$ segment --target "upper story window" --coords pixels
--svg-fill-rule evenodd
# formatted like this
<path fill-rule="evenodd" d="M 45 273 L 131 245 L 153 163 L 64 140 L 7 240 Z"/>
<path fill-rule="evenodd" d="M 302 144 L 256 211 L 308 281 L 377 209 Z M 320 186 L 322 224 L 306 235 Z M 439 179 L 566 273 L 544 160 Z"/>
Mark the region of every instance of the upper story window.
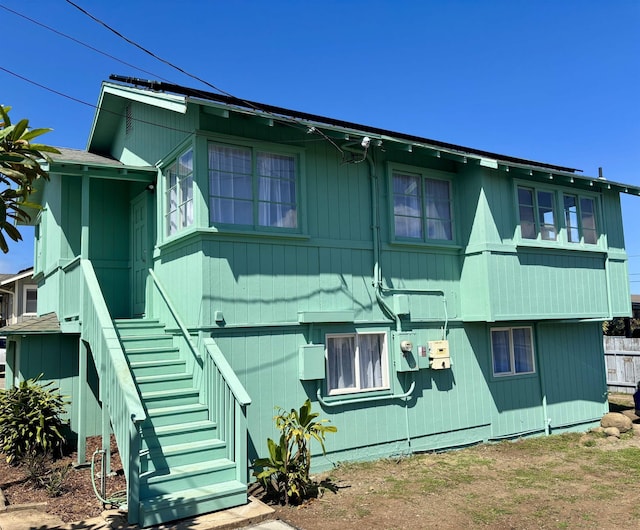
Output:
<path fill-rule="evenodd" d="M 395 236 L 401 238 L 409 238 L 423 240 L 438 240 L 449 241 L 453 240 L 452 205 L 450 182 L 446 180 L 430 178 L 406 172 L 393 171 L 394 218 Z"/>
<path fill-rule="evenodd" d="M 491 330 L 492 360 L 494 376 L 503 376 L 535 373 L 534 363 L 532 331 L 532 327 L 513 327 L 511 328 L 495 328 Z"/>
<path fill-rule="evenodd" d="M 208 149 L 210 223 L 215 224 L 221 223 L 257 227 L 298 228 L 297 210 L 297 159 L 295 155 L 275 153 L 249 147 L 221 145 L 210 142 Z"/>
<path fill-rule="evenodd" d="M 518 200 L 520 220 L 521 237 L 525 239 L 539 239 L 553 241 L 557 240 L 557 232 L 555 208 L 555 200 L 554 193 L 550 191 L 533 189 L 528 187 L 518 186 Z"/>
<path fill-rule="evenodd" d="M 165 169 L 165 177 L 166 211 L 165 215 L 166 223 L 166 234 L 169 236 L 193 224 L 193 150 L 190 148 L 181 155 L 169 166 Z"/>
<path fill-rule="evenodd" d="M 576 195 L 564 194 L 563 199 L 564 216 L 567 234 L 567 242 L 574 243 L 597 244 L 598 235 L 597 231 L 595 209 L 595 199 L 587 197 L 581 197 Z"/>
<path fill-rule="evenodd" d="M 326 335 L 327 356 L 327 388 L 330 395 L 385 389 L 389 388 L 386 346 L 386 333 L 353 333 L 345 334 Z"/>

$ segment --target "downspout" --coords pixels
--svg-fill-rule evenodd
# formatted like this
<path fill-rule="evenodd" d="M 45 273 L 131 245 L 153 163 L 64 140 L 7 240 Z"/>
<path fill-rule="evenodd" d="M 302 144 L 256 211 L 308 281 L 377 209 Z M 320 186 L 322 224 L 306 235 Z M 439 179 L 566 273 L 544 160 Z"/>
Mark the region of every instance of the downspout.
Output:
<path fill-rule="evenodd" d="M 373 279 L 372 283 L 377 301 L 383 312 L 394 321 L 398 332 L 402 331 L 402 325 L 400 317 L 391 308 L 382 297 L 382 285 L 380 265 L 380 227 L 378 203 L 378 178 L 375 169 L 375 165 L 370 154 L 367 151 L 363 158 L 367 161 L 369 168 L 370 181 L 371 185 L 372 231 L 373 257 Z M 341 145 L 341 149 L 358 155 L 362 155 L 362 151 L 350 147 L 356 143 Z"/>
<path fill-rule="evenodd" d="M 606 252 L 604 263 L 606 283 L 607 294 L 607 298 L 608 316 L 607 320 L 612 320 L 613 316 L 611 294 L 610 278 L 609 257 L 609 253 L 606 222 L 606 215 L 602 215 L 603 236 L 605 239 L 605 245 L 607 253 Z M 602 206 L 602 200 L 601 196 L 601 205 Z M 604 208 L 599 209 L 602 211 Z"/>
<path fill-rule="evenodd" d="M 445 320 L 443 330 L 442 338 L 445 340 L 448 326 L 448 314 L 446 296 L 445 292 L 441 289 L 394 289 L 388 288 L 383 285 L 380 263 L 380 225 L 378 203 L 378 194 L 379 190 L 378 179 L 375 169 L 375 164 L 368 151 L 363 158 L 369 165 L 370 170 L 372 217 L 372 234 L 374 265 L 373 268 L 373 284 L 376 299 L 383 312 L 395 322 L 397 332 L 402 332 L 402 324 L 400 316 L 398 316 L 384 299 L 383 294 L 396 292 L 401 293 L 436 294 L 441 294 L 443 298 Z M 361 151 L 350 147 L 357 144 L 354 143 L 341 146 L 343 150 L 360 155 Z"/>

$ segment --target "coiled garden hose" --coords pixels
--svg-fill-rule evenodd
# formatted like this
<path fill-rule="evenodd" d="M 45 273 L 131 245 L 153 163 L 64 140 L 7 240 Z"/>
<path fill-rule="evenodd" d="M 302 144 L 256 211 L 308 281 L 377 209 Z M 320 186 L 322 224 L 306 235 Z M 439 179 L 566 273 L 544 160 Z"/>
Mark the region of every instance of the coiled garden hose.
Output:
<path fill-rule="evenodd" d="M 98 449 L 93 454 L 91 460 L 91 480 L 94 492 L 96 496 L 104 506 L 105 505 L 121 507 L 127 503 L 127 490 L 121 490 L 114 492 L 111 496 L 106 499 L 98 492 L 95 481 L 95 458 L 97 454 L 106 452 L 104 450 Z M 102 469 L 103 479 L 105 479 L 104 475 L 104 471 Z"/>

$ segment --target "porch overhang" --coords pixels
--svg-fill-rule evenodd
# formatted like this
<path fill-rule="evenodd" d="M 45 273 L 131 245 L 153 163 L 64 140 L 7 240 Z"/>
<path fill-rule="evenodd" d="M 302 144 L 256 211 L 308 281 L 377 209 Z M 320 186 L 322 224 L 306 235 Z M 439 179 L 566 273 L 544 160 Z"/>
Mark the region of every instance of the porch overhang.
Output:
<path fill-rule="evenodd" d="M 59 321 L 55 312 L 51 312 L 41 316 L 24 320 L 21 322 L 0 328 L 0 335 L 8 336 L 13 335 L 31 335 L 54 334 L 62 333 Z"/>

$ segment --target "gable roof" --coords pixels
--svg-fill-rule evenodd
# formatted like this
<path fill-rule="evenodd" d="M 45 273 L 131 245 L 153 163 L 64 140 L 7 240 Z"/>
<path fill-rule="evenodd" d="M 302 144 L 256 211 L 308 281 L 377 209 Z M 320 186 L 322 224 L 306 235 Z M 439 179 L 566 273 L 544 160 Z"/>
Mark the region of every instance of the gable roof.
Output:
<path fill-rule="evenodd" d="M 46 165 L 47 172 L 79 176 L 86 174 L 93 178 L 99 178 L 125 180 L 143 182 L 147 184 L 154 183 L 157 175 L 157 168 L 152 166 L 132 166 L 124 164 L 117 159 L 83 150 L 60 147 L 56 147 L 60 153 L 49 153 L 49 161 Z M 29 197 L 29 203 L 42 204 L 43 189 L 46 184 L 41 180 L 37 180 Z M 23 210 L 29 215 L 30 220 L 19 220 L 18 225 L 34 225 L 41 210 L 28 206 L 23 206 Z"/>
<path fill-rule="evenodd" d="M 488 168 L 505 170 L 516 169 L 532 179 L 546 182 L 560 176 L 560 184 L 579 184 L 597 189 L 606 189 L 640 196 L 640 187 L 633 186 L 600 178 L 580 175 L 578 169 L 500 154 L 379 128 L 274 106 L 174 84 L 113 75 L 109 78 L 119 83 L 103 83 L 98 109 L 95 115 L 88 146 L 89 151 L 108 152 L 114 128 L 125 113 L 125 108 L 130 100 L 185 114 L 189 104 L 196 104 L 219 116 L 228 117 L 230 113 L 237 113 L 272 123 L 276 121 L 294 122 L 308 128 L 308 132 L 322 130 L 330 137 L 345 140 L 361 139 L 367 137 L 378 145 L 395 147 L 410 152 L 418 149 L 438 158 L 449 158 L 462 163 L 474 163 Z"/>
<path fill-rule="evenodd" d="M 31 267 L 22 270 L 15 274 L 4 274 L 0 275 L 0 286 L 4 286 L 19 280 L 32 277 L 34 271 L 33 267 Z"/>

